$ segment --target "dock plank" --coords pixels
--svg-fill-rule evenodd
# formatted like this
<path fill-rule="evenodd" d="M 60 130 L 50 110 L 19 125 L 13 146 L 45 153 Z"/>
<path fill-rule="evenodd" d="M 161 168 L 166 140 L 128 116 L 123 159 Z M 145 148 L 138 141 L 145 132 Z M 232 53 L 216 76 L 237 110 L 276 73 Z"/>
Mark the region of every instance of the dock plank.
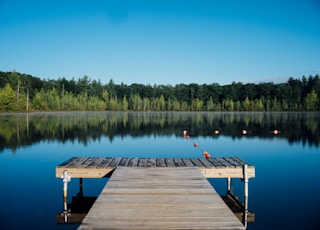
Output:
<path fill-rule="evenodd" d="M 108 182 L 78 229 L 80 230 L 99 229 L 197 229 L 228 229 L 241 230 L 246 228 L 242 224 L 222 200 L 215 190 L 196 167 L 117 167 Z M 174 163 L 173 159 L 169 164 Z"/>
<path fill-rule="evenodd" d="M 223 167 L 225 166 L 221 163 L 215 158 L 210 158 L 206 160 L 210 161 L 213 165 L 215 167 Z"/>
<path fill-rule="evenodd" d="M 182 160 L 184 163 L 186 167 L 194 167 L 195 166 L 189 158 L 182 158 Z"/>
<path fill-rule="evenodd" d="M 223 159 L 230 164 L 232 165 L 230 166 L 240 166 L 241 164 L 237 161 L 234 159 L 230 157 L 226 158 L 224 157 Z"/>
<path fill-rule="evenodd" d="M 88 158 L 84 161 L 80 163 L 82 164 L 78 165 L 78 167 L 87 167 L 96 160 L 94 159 L 96 158 Z"/>
<path fill-rule="evenodd" d="M 166 167 L 165 161 L 164 158 L 157 158 L 156 161 L 156 167 Z"/>
<path fill-rule="evenodd" d="M 184 167 L 185 165 L 183 161 L 181 160 L 183 159 L 178 158 L 174 158 L 173 160 L 176 167 Z"/>
<path fill-rule="evenodd" d="M 139 167 L 143 168 L 148 167 L 162 168 L 171 167 L 195 167 L 199 169 L 206 178 L 243 178 L 243 166 L 248 163 L 236 157 L 212 158 L 207 159 L 203 158 L 131 158 L 93 157 L 73 157 L 66 161 L 56 167 L 56 177 L 60 178 L 66 169 L 72 177 L 85 178 L 99 178 L 107 176 L 117 167 Z M 248 164 L 248 177 L 250 178 L 255 177 L 255 167 Z"/>
<path fill-rule="evenodd" d="M 216 159 L 220 164 L 221 162 L 221 165 L 225 166 L 223 167 L 227 167 L 234 166 L 232 164 L 227 161 L 223 158 L 216 158 Z"/>
<path fill-rule="evenodd" d="M 166 166 L 169 167 L 175 167 L 175 164 L 172 158 L 166 158 L 165 161 Z"/>
<path fill-rule="evenodd" d="M 112 160 L 112 158 L 106 158 L 102 160 L 97 166 L 97 168 L 103 168 L 107 167 Z"/>
<path fill-rule="evenodd" d="M 211 163 L 208 159 L 204 158 L 199 158 L 199 161 L 206 167 L 212 167 L 213 166 L 212 161 Z"/>
<path fill-rule="evenodd" d="M 127 164 L 129 163 L 129 158 L 122 158 L 119 163 L 118 166 L 124 167 L 128 165 Z"/>
<path fill-rule="evenodd" d="M 87 166 L 90 168 L 95 168 L 105 159 L 103 158 L 94 158 L 94 160 Z"/>
<path fill-rule="evenodd" d="M 195 166 L 200 167 L 204 167 L 203 163 L 197 158 L 190 158 L 190 159 Z"/>
<path fill-rule="evenodd" d="M 139 158 L 130 158 L 128 165 L 128 167 L 137 167 L 138 165 Z"/>
<path fill-rule="evenodd" d="M 75 159 L 66 166 L 70 167 L 81 167 L 82 163 L 86 161 L 88 158 L 86 157 L 80 157 Z"/>
<path fill-rule="evenodd" d="M 147 167 L 156 167 L 156 158 L 148 158 L 147 161 Z"/>
<path fill-rule="evenodd" d="M 118 165 L 122 158 L 113 158 L 109 165 L 107 166 L 110 167 L 114 167 L 118 166 Z"/>
<path fill-rule="evenodd" d="M 145 158 L 140 158 L 138 162 L 138 166 L 141 167 L 146 167 L 147 165 L 147 159 Z"/>

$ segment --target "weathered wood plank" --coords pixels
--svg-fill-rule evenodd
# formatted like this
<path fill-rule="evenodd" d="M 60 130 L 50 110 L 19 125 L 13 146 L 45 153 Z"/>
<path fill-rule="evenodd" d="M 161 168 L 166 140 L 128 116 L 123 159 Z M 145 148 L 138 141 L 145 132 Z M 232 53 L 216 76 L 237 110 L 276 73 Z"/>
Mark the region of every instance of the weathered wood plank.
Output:
<path fill-rule="evenodd" d="M 122 158 L 119 163 L 118 166 L 123 167 L 127 166 L 127 165 L 129 162 L 129 158 Z"/>
<path fill-rule="evenodd" d="M 182 160 L 184 163 L 186 167 L 195 167 L 195 166 L 189 158 L 182 158 Z"/>
<path fill-rule="evenodd" d="M 217 158 L 209 158 L 208 161 L 210 161 L 213 165 L 215 167 L 226 167 L 224 165 L 217 160 Z"/>
<path fill-rule="evenodd" d="M 126 166 L 131 167 L 137 167 L 138 165 L 139 158 L 131 158 L 129 161 L 128 165 Z"/>
<path fill-rule="evenodd" d="M 94 163 L 95 158 L 89 158 L 91 157 L 88 158 L 79 165 L 76 167 L 88 167 L 93 161 Z"/>
<path fill-rule="evenodd" d="M 82 163 L 87 160 L 87 157 L 80 157 L 75 159 L 67 165 L 69 166 L 67 167 L 76 167 L 81 166 Z"/>
<path fill-rule="evenodd" d="M 223 158 L 234 166 L 241 166 L 245 164 L 241 163 L 236 159 L 232 157 L 227 157 L 229 158 Z"/>
<path fill-rule="evenodd" d="M 140 158 L 138 162 L 138 166 L 141 167 L 146 167 L 147 163 L 147 159 L 145 158 Z"/>
<path fill-rule="evenodd" d="M 147 161 L 147 167 L 156 167 L 156 158 L 148 158 Z"/>
<path fill-rule="evenodd" d="M 122 158 L 113 158 L 109 165 L 107 166 L 110 167 L 116 167 L 118 165 Z"/>
<path fill-rule="evenodd" d="M 216 158 L 217 161 L 221 163 L 221 165 L 226 166 L 224 167 L 234 166 L 231 164 L 223 158 Z"/>
<path fill-rule="evenodd" d="M 98 166 L 104 159 L 105 158 L 94 158 L 94 162 L 93 160 L 88 166 L 90 169 L 90 167 L 94 168 Z"/>
<path fill-rule="evenodd" d="M 176 167 L 185 167 L 185 165 L 183 161 L 181 160 L 183 159 L 178 158 L 174 158 L 173 160 Z"/>
<path fill-rule="evenodd" d="M 204 166 L 201 161 L 197 158 L 190 158 L 190 159 L 195 166 L 200 167 L 204 167 Z"/>
<path fill-rule="evenodd" d="M 215 168 L 199 168 L 199 169 L 206 178 L 243 178 L 243 169 L 239 167 L 217 167 Z M 248 178 L 252 178 L 255 177 L 255 168 L 253 167 L 248 167 Z"/>
<path fill-rule="evenodd" d="M 72 177 L 89 178 L 100 178 L 111 172 L 116 167 L 189 167 L 198 167 L 205 177 L 212 178 L 243 178 L 243 165 L 247 163 L 237 157 L 213 158 L 206 159 L 204 158 L 112 158 L 108 157 L 104 158 L 92 157 L 73 157 L 66 161 L 56 167 L 56 177 L 60 177 L 63 173 L 64 169 L 68 171 Z M 255 167 L 248 164 L 248 177 L 250 178 L 255 177 Z"/>
<path fill-rule="evenodd" d="M 239 163 L 232 158 L 230 157 L 228 158 L 224 157 L 223 160 L 224 160 L 230 164 L 230 166 L 241 166 Z"/>
<path fill-rule="evenodd" d="M 101 193 L 78 229 L 80 230 L 97 229 L 202 229 L 228 229 L 241 230 L 246 229 L 226 205 L 210 184 L 203 176 L 196 167 L 142 167 L 138 168 L 122 167 L 118 167 Z"/>
<path fill-rule="evenodd" d="M 165 158 L 165 163 L 167 167 L 175 167 L 175 164 L 172 158 Z"/>
<path fill-rule="evenodd" d="M 166 167 L 165 161 L 164 158 L 157 158 L 156 161 L 156 167 Z"/>
<path fill-rule="evenodd" d="M 108 166 L 112 160 L 112 158 L 108 158 L 110 157 L 106 158 L 100 162 L 97 166 L 97 168 L 103 168 L 108 167 Z"/>
<path fill-rule="evenodd" d="M 212 167 L 213 166 L 212 162 L 211 162 L 206 158 L 199 158 L 199 161 L 206 167 Z"/>
<path fill-rule="evenodd" d="M 70 178 L 100 178 L 108 176 L 115 168 L 113 167 L 95 168 L 67 168 L 57 167 L 56 170 L 56 177 L 60 178 L 63 174 L 63 173 L 66 169 L 68 171 L 68 175 L 72 177 Z"/>

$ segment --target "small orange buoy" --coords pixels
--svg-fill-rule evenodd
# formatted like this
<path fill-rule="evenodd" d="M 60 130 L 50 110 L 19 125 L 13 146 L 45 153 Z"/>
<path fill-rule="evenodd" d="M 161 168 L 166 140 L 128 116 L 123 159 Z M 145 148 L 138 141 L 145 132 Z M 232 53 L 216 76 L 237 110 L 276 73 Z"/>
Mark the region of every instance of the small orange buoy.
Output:
<path fill-rule="evenodd" d="M 279 131 L 277 130 L 273 130 L 273 134 L 275 135 L 279 134 Z"/>
<path fill-rule="evenodd" d="M 205 158 L 210 158 L 211 157 L 209 153 L 205 151 L 204 150 L 203 155 Z"/>
<path fill-rule="evenodd" d="M 210 158 L 211 156 L 208 152 L 204 151 L 203 154 L 204 157 L 206 158 Z"/>
<path fill-rule="evenodd" d="M 191 138 L 187 135 L 184 137 L 187 139 Z"/>
<path fill-rule="evenodd" d="M 217 135 L 219 134 L 219 130 L 214 130 L 214 134 Z"/>
<path fill-rule="evenodd" d="M 198 144 L 196 143 L 194 143 L 194 147 L 198 147 Z"/>
<path fill-rule="evenodd" d="M 247 134 L 247 130 L 242 130 L 242 134 L 245 135 Z"/>

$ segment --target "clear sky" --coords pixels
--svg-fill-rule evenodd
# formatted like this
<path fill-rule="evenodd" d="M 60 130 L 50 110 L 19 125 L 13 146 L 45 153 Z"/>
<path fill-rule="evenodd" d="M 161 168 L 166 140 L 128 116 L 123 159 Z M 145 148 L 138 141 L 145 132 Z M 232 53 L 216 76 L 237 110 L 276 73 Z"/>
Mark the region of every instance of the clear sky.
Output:
<path fill-rule="evenodd" d="M 250 83 L 271 82 L 285 82 L 290 77 L 300 78 L 306 76 L 320 74 L 320 0 L 166 0 L 45 0 L 0 0 L 0 71 L 15 71 L 29 74 L 44 79 L 73 78 L 77 79 L 86 75 L 107 84 L 111 78 L 117 84 L 121 83 L 162 84 L 194 83 L 203 84 L 217 83 L 223 85 L 234 82 Z"/>

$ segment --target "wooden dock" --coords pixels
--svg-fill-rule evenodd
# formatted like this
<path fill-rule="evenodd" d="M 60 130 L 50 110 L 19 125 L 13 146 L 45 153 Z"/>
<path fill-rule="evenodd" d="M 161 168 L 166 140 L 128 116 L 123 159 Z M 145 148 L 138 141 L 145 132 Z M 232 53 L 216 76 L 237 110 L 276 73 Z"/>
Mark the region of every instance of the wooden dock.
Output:
<path fill-rule="evenodd" d="M 255 176 L 255 168 L 236 157 L 228 158 L 121 158 L 82 158 L 74 157 L 56 167 L 56 176 L 63 178 L 65 189 L 70 178 L 92 178 L 111 177 L 80 225 L 79 230 L 100 229 L 213 229 L 242 229 L 246 228 L 228 207 L 205 177 L 218 178 L 228 178 L 228 184 L 231 178 L 242 178 L 247 184 L 248 178 Z M 67 208 L 65 204 L 65 218 L 67 218 Z M 249 190 L 245 185 L 245 191 Z M 67 193 L 65 190 L 65 198 Z"/>
<path fill-rule="evenodd" d="M 115 171 L 78 229 L 80 230 L 95 229 L 212 229 L 244 229 L 243 225 L 226 205 L 207 180 L 203 176 L 197 168 L 137 168 L 119 167 Z"/>
<path fill-rule="evenodd" d="M 103 158 L 93 157 L 73 157 L 56 167 L 56 177 L 60 178 L 65 170 L 68 170 L 68 175 L 74 178 L 101 178 L 110 176 L 116 167 L 126 167 L 141 168 L 148 167 L 165 168 L 178 167 L 176 168 L 185 167 L 197 167 L 206 178 L 244 178 L 244 171 L 243 169 L 244 165 L 248 165 L 248 178 L 252 178 L 255 177 L 255 167 L 243 161 L 237 157 L 219 158 L 208 158 L 210 159 L 202 158 L 115 158 L 107 157 Z"/>

